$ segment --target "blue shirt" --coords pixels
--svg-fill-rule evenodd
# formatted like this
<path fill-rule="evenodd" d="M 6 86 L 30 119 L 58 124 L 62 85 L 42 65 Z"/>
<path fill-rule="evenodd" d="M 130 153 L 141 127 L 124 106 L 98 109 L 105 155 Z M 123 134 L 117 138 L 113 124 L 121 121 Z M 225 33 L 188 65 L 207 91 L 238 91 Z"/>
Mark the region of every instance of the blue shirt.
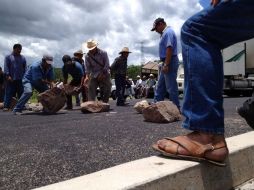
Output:
<path fill-rule="evenodd" d="M 68 74 L 70 74 L 74 80 L 81 80 L 81 79 L 84 75 L 84 71 L 82 65 L 78 62 L 75 61 L 74 64 L 65 65 L 62 67 L 62 71 L 64 79 L 67 79 L 68 78 Z"/>
<path fill-rule="evenodd" d="M 40 80 L 45 80 L 52 81 L 54 78 L 54 71 L 52 65 L 46 72 L 42 67 L 42 61 L 38 61 L 30 65 L 30 66 L 27 70 L 24 76 L 23 81 L 25 82 L 29 82 L 33 84 L 37 83 L 39 79 Z"/>
<path fill-rule="evenodd" d="M 26 70 L 26 60 L 24 56 L 22 55 L 14 55 L 13 53 L 5 57 L 4 68 L 4 74 L 5 72 L 6 76 L 10 76 L 12 79 L 13 80 L 21 80 L 23 77 Z"/>
<path fill-rule="evenodd" d="M 207 1 L 209 0 L 199 0 L 200 5 L 204 8 L 206 8 L 210 6 L 211 6 L 210 1 L 211 0 Z"/>
<path fill-rule="evenodd" d="M 177 39 L 174 31 L 169 27 L 165 28 L 161 36 L 160 42 L 159 45 L 159 55 L 161 60 L 165 59 L 166 57 L 166 49 L 169 47 L 173 48 L 172 49 L 172 56 L 177 56 Z"/>

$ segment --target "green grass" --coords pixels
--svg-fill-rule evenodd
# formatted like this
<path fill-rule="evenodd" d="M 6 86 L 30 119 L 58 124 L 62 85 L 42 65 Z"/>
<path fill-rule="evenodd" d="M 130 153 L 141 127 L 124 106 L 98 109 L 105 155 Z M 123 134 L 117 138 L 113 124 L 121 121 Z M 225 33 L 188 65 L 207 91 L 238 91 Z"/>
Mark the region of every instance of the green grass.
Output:
<path fill-rule="evenodd" d="M 37 97 L 39 93 L 35 90 L 33 90 L 33 94 L 31 98 L 30 97 L 29 102 L 33 103 L 37 103 L 38 102 Z"/>

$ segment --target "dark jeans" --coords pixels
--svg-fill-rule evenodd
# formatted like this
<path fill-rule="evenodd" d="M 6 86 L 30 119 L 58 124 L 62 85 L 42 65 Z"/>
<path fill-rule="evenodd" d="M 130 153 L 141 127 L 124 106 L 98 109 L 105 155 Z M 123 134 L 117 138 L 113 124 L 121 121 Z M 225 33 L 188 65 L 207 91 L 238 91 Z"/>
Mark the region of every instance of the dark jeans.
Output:
<path fill-rule="evenodd" d="M 72 95 L 66 95 L 67 101 L 67 108 L 72 109 L 73 108 L 72 99 Z M 77 87 L 80 86 L 81 82 L 81 79 L 78 79 L 74 80 L 74 79 L 69 83 L 72 87 L 73 86 Z"/>
<path fill-rule="evenodd" d="M 228 1 L 222 1 L 217 5 L 215 7 L 211 6 L 203 10 L 192 17 L 185 22 L 181 29 L 182 51 L 184 67 L 184 95 L 182 112 L 185 117 L 185 120 L 182 126 L 190 130 L 215 134 L 224 134 L 224 126 L 223 93 L 223 84 L 224 80 L 223 67 L 223 62 L 221 53 L 221 49 L 223 49 L 238 42 L 250 39 L 254 37 L 254 0 L 232 0 Z"/>
<path fill-rule="evenodd" d="M 4 100 L 4 84 L 0 84 L 0 102 L 3 102 Z"/>
<path fill-rule="evenodd" d="M 125 98 L 124 100 L 124 96 L 126 81 L 126 77 L 127 76 L 123 75 L 116 74 L 115 77 L 116 93 L 117 100 L 117 104 L 124 104 Z"/>
<path fill-rule="evenodd" d="M 4 100 L 4 106 L 5 108 L 9 108 L 10 106 L 11 101 L 12 97 L 15 97 L 19 99 L 21 96 L 23 92 L 23 87 L 22 80 L 16 80 L 12 81 L 6 81 L 5 95 Z"/>

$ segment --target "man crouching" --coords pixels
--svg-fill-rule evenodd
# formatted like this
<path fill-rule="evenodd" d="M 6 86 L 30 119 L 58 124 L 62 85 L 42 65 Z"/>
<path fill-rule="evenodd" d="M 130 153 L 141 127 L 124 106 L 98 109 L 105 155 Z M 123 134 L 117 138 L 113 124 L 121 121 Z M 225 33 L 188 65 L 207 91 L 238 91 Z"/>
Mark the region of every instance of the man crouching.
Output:
<path fill-rule="evenodd" d="M 22 113 L 23 108 L 24 109 L 25 105 L 28 101 L 32 95 L 33 91 L 33 88 L 37 90 L 40 94 L 41 93 L 49 89 L 50 88 L 48 87 L 53 85 L 54 73 L 52 65 L 53 63 L 53 57 L 49 55 L 44 55 L 42 59 L 43 60 L 41 60 L 30 65 L 25 74 L 22 81 L 24 89 L 24 91 L 13 110 L 14 115 Z"/>

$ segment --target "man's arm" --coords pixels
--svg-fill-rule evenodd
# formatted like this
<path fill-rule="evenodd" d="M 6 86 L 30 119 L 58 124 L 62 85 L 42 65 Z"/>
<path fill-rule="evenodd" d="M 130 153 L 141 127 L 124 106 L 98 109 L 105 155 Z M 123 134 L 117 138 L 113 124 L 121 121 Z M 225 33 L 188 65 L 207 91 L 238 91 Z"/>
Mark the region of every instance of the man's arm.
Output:
<path fill-rule="evenodd" d="M 111 65 L 110 68 L 112 71 L 116 71 L 115 70 L 118 64 L 118 58 L 117 57 Z"/>
<path fill-rule="evenodd" d="M 10 75 L 10 68 L 9 67 L 11 63 L 11 61 L 9 57 L 10 56 L 6 56 L 5 58 L 4 65 L 4 71 L 7 81 L 11 81 L 12 79 Z"/>
<path fill-rule="evenodd" d="M 109 59 L 107 53 L 108 52 L 104 52 L 104 58 L 103 56 L 104 64 L 104 70 L 102 71 L 107 72 L 108 72 L 110 66 L 109 65 Z"/>
<path fill-rule="evenodd" d="M 88 84 L 89 78 L 90 80 L 90 75 L 91 71 L 90 64 L 88 59 L 88 55 L 86 55 L 85 60 L 85 66 L 84 64 L 85 68 L 85 78 L 83 84 L 83 85 L 87 86 Z"/>
<path fill-rule="evenodd" d="M 27 64 L 26 60 L 24 56 L 22 56 L 23 60 L 24 60 L 23 65 L 24 73 L 22 74 L 25 74 L 27 68 Z"/>
<path fill-rule="evenodd" d="M 212 6 L 216 6 L 220 1 L 221 0 L 211 0 L 211 4 Z"/>
<path fill-rule="evenodd" d="M 172 54 L 172 47 L 167 47 L 166 52 L 166 56 L 163 68 L 162 67 L 162 71 L 165 73 L 168 73 L 169 72 L 169 68 L 171 60 Z"/>

